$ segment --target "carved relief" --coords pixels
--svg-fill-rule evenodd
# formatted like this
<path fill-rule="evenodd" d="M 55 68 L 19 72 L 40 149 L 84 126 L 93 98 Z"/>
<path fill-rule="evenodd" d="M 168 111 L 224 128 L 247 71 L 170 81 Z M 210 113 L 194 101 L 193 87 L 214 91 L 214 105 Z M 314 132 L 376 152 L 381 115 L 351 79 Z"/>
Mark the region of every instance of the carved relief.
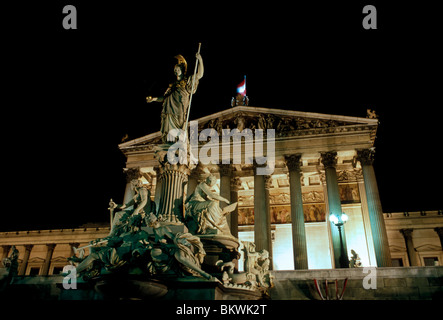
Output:
<path fill-rule="evenodd" d="M 350 183 L 348 184 L 339 184 L 339 192 L 341 203 L 345 204 L 348 203 L 359 203 L 360 201 L 360 197 L 358 185 L 357 183 Z"/>
<path fill-rule="evenodd" d="M 305 222 L 321 222 L 325 221 L 326 212 L 326 208 L 324 203 L 319 203 L 321 204 L 305 204 L 303 205 L 304 217 Z"/>
<path fill-rule="evenodd" d="M 241 206 L 253 206 L 254 204 L 254 197 L 253 195 L 249 196 L 239 195 L 238 198 L 238 205 Z"/>
<path fill-rule="evenodd" d="M 302 197 L 303 203 L 313 203 L 324 202 L 324 196 L 323 192 L 319 192 L 314 190 L 313 191 L 302 193 Z"/>
<path fill-rule="evenodd" d="M 287 193 L 281 193 L 274 195 L 270 195 L 270 204 L 289 204 L 290 202 L 290 195 Z"/>

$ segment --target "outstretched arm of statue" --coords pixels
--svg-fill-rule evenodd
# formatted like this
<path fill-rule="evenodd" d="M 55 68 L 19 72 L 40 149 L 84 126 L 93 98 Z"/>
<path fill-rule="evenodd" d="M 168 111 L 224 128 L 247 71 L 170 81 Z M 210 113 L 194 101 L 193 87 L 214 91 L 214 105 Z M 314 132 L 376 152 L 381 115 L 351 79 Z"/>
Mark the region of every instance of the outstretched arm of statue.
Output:
<path fill-rule="evenodd" d="M 197 80 L 201 79 L 203 77 L 204 71 L 204 67 L 202 57 L 200 53 L 198 53 L 197 52 L 196 57 L 198 60 L 199 61 L 198 66 L 197 75 L 196 73 Z"/>
<path fill-rule="evenodd" d="M 133 199 L 130 200 L 130 201 L 122 205 L 118 205 L 117 208 L 118 209 L 122 209 L 122 210 L 127 208 L 135 204 L 135 200 Z"/>
<path fill-rule="evenodd" d="M 230 201 L 216 193 L 211 191 L 209 187 L 206 183 L 202 183 L 201 186 L 202 190 L 206 193 L 207 196 L 213 199 L 225 202 L 228 204 L 230 203 Z"/>
<path fill-rule="evenodd" d="M 146 96 L 146 101 L 147 103 L 156 102 L 163 102 L 164 98 L 165 97 L 156 97 L 148 96 L 147 98 Z"/>

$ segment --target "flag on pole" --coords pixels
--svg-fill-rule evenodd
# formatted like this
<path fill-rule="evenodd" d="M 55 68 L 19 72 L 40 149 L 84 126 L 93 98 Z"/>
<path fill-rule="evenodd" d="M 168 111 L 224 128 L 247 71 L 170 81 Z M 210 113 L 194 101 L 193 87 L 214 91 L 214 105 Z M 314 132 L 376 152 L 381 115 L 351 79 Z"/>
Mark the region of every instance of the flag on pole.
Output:
<path fill-rule="evenodd" d="M 241 94 L 242 96 L 246 96 L 246 76 L 244 76 L 244 80 L 237 86 L 237 93 Z"/>

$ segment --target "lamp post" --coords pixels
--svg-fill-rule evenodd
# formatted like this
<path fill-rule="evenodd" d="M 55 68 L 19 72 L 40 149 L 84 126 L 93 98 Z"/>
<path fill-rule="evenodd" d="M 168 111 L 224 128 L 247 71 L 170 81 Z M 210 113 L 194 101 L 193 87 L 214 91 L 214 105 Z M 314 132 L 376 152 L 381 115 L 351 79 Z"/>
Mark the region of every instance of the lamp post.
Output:
<path fill-rule="evenodd" d="M 342 235 L 342 231 L 341 229 L 348 220 L 350 218 L 343 212 L 339 215 L 335 213 L 330 213 L 329 217 L 329 221 L 335 225 L 338 228 L 340 240 L 340 259 L 339 257 L 340 268 L 349 268 L 349 261 L 345 247 Z"/>

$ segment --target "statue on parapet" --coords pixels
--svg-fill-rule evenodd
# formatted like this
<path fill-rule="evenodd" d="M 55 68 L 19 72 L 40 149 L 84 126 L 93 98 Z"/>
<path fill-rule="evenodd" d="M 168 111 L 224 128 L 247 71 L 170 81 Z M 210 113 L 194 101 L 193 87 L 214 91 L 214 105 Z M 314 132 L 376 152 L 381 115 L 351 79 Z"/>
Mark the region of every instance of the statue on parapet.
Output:
<path fill-rule="evenodd" d="M 269 272 L 270 259 L 269 258 L 269 252 L 264 249 L 258 252 L 254 249 L 256 248 L 255 243 L 247 241 L 242 241 L 244 248 L 243 247 L 244 255 L 244 267 L 245 273 L 255 275 L 258 286 L 265 290 L 273 286 L 272 278 Z"/>
<path fill-rule="evenodd" d="M 349 263 L 349 267 L 352 268 L 357 268 L 362 266 L 361 260 L 358 254 L 352 249 L 351 250 L 351 258 Z"/>
<path fill-rule="evenodd" d="M 264 249 L 258 252 L 255 249 L 255 243 L 247 241 L 242 241 L 243 245 L 244 259 L 244 272 L 235 273 L 235 264 L 232 262 L 217 261 L 216 265 L 219 266 L 222 272 L 222 279 L 225 286 L 236 288 L 258 289 L 265 293 L 273 286 L 272 276 L 270 274 L 269 270 L 270 260 L 268 251 Z"/>

